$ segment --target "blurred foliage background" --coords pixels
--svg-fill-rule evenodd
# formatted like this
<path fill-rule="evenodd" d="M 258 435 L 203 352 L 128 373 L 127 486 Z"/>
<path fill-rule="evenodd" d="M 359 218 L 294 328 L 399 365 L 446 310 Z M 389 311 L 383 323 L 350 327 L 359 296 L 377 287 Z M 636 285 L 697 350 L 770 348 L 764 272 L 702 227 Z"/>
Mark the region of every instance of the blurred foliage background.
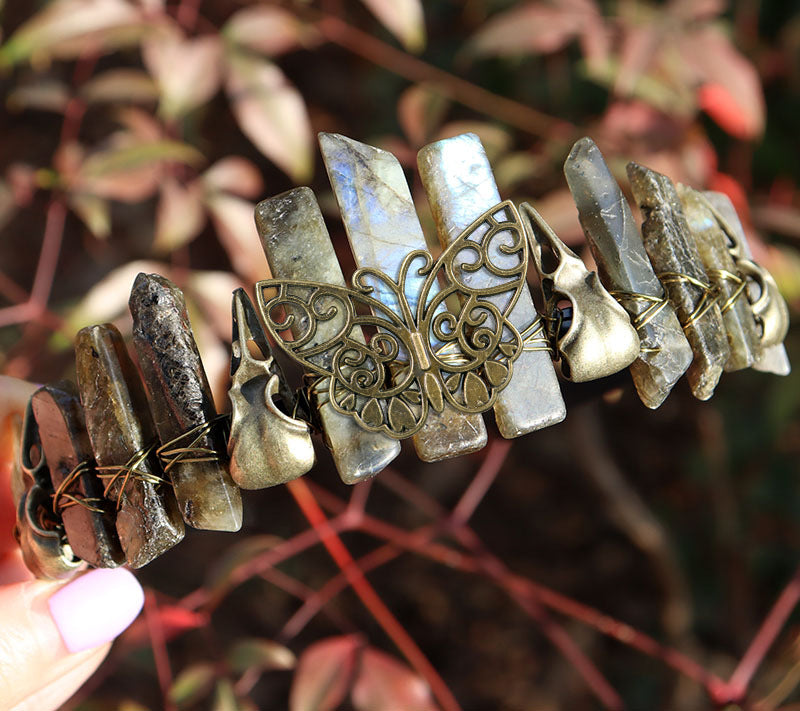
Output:
<path fill-rule="evenodd" d="M 334 131 L 389 149 L 406 166 L 424 228 L 432 236 L 432 221 L 414 169 L 417 150 L 427 142 L 469 130 L 482 137 L 503 197 L 531 200 L 564 240 L 581 252 L 584 239 L 560 168 L 574 139 L 590 134 L 624 187 L 626 162 L 633 159 L 685 183 L 728 193 L 742 216 L 758 261 L 773 272 L 796 317 L 800 299 L 800 132 L 800 5 L 782 0 L 541 0 L 300 0 L 271 3 L 242 0 L 7 0 L 2 6 L 0 193 L 0 370 L 39 382 L 72 375 L 71 339 L 81 326 L 111 320 L 128 335 L 127 294 L 138 271 L 160 271 L 182 287 L 219 408 L 226 409 L 230 292 L 268 275 L 251 216 L 255 202 L 299 184 L 312 185 L 320 200 L 345 271 L 353 270 L 341 224 L 315 145 L 316 131 Z M 343 525 L 341 539 L 355 558 L 380 553 L 359 567 L 464 709 L 708 708 L 726 699 L 683 675 L 656 650 L 635 648 L 645 632 L 723 680 L 729 677 L 797 564 L 800 504 L 795 480 L 800 449 L 800 380 L 747 371 L 726 376 L 709 404 L 696 402 L 682 383 L 658 412 L 645 411 L 627 380 L 600 387 L 565 387 L 569 410 L 566 423 L 474 456 L 424 465 L 406 448 L 391 472 L 357 495 L 340 484 L 322 447 L 309 492 L 331 512 L 352 494 L 375 521 L 393 526 L 382 549 L 379 525 Z M 386 614 L 368 614 L 320 543 L 322 526 L 284 489 L 247 493 L 244 530 L 237 536 L 191 531 L 186 542 L 139 573 L 149 590 L 146 614 L 120 641 L 108 663 L 68 707 L 92 710 L 176 708 L 408 711 L 458 707 L 387 629 Z M 746 709 L 800 708 L 800 646 L 796 619 L 790 618 L 733 700 Z M 590 606 L 586 615 L 529 590 L 524 605 L 504 570 Z M 447 512 L 471 489 L 475 515 L 449 528 Z M 462 551 L 486 563 L 486 549 L 500 568 L 458 569 Z M 422 540 L 399 537 L 432 519 L 439 527 Z M 563 631 L 583 653 L 575 656 L 550 643 Z M 796 359 L 799 334 L 793 327 L 786 344 Z M 594 609 L 632 626 L 616 628 Z M 580 661 L 592 659 L 600 681 Z"/>

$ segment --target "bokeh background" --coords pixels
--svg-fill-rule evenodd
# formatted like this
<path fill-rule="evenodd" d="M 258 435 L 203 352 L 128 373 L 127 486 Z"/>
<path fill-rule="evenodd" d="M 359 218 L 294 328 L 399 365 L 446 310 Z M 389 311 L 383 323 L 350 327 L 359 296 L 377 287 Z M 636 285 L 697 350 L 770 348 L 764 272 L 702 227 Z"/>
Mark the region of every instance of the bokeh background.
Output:
<path fill-rule="evenodd" d="M 353 269 L 342 227 L 316 147 L 315 132 L 333 131 L 392 150 L 407 169 L 423 227 L 433 237 L 431 216 L 414 169 L 417 150 L 427 142 L 469 130 L 482 137 L 503 197 L 532 201 L 566 243 L 588 257 L 561 167 L 573 141 L 586 134 L 596 141 L 626 191 L 624 164 L 633 159 L 698 188 L 721 190 L 731 197 L 745 223 L 757 260 L 773 272 L 796 318 L 800 299 L 800 4 L 782 0 L 672 0 L 665 2 L 578 0 L 301 0 L 277 2 L 238 0 L 6 0 L 2 8 L 0 191 L 0 372 L 39 382 L 73 376 L 72 338 L 82 326 L 111 320 L 128 335 L 127 294 L 138 271 L 162 272 L 182 287 L 220 411 L 226 409 L 231 290 L 267 276 L 252 218 L 256 201 L 304 183 L 316 191 L 346 272 Z M 645 410 L 626 377 L 594 386 L 564 386 L 569 412 L 565 423 L 505 444 L 489 422 L 491 445 L 477 455 L 435 464 L 421 464 L 408 446 L 386 474 L 353 490 L 339 482 L 325 449 L 304 484 L 245 494 L 245 528 L 237 535 L 191 531 L 181 545 L 138 573 L 149 591 L 145 613 L 116 646 L 109 661 L 66 708 L 89 711 L 159 709 L 259 709 L 387 711 L 450 709 L 800 709 L 800 629 L 792 610 L 798 596 L 800 379 L 746 371 L 725 376 L 710 403 L 698 403 L 681 382 L 659 411 Z M 798 328 L 786 339 L 790 358 L 800 357 Z"/>

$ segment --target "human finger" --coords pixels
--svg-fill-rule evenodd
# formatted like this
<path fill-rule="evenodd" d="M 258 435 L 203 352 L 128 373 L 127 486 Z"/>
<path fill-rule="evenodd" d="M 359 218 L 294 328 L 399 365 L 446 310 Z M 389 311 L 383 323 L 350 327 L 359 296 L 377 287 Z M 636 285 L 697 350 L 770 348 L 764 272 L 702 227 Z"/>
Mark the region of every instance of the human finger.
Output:
<path fill-rule="evenodd" d="M 74 693 L 93 672 L 108 652 L 109 643 L 133 621 L 141 609 L 144 599 L 142 588 L 129 570 L 119 568 L 93 570 L 64 584 L 34 580 L 20 582 L 0 588 L 0 690 L 1 708 L 17 711 L 48 711 L 56 708 Z"/>

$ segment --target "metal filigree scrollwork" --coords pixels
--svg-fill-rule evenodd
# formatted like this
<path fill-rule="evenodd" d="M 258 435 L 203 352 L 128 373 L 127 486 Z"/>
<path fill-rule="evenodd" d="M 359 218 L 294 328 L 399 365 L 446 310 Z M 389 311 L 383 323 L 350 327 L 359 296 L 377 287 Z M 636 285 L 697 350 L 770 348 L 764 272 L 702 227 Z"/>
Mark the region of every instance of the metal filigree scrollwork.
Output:
<path fill-rule="evenodd" d="M 514 361 L 539 331 L 534 323 L 521 334 L 508 319 L 525 284 L 528 259 L 526 239 L 516 208 L 507 200 L 475 219 L 435 261 L 427 251 L 415 250 L 404 257 L 396 281 L 377 269 L 361 268 L 354 273 L 351 288 L 305 281 L 267 280 L 256 284 L 258 304 L 267 329 L 284 350 L 318 378 L 314 388 L 320 396 L 320 404 L 329 403 L 336 411 L 354 417 L 362 427 L 400 439 L 414 435 L 423 426 L 430 408 L 440 413 L 446 404 L 464 413 L 481 413 L 493 406 L 499 392 L 510 382 Z M 491 287 L 475 288 L 469 285 L 469 275 L 486 269 L 497 280 Z M 409 275 L 424 277 L 418 293 L 406 292 Z M 333 335 L 320 339 L 316 325 L 325 321 Z M 360 335 L 362 329 L 373 335 L 366 343 Z M 295 338 L 285 339 L 291 329 Z M 371 295 L 378 291 L 382 301 Z"/>

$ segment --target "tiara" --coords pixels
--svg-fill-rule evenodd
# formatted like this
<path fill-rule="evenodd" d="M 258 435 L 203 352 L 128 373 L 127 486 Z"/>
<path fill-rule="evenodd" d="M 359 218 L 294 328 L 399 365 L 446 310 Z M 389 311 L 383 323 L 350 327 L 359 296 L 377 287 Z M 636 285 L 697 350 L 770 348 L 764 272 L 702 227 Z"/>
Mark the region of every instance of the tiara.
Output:
<path fill-rule="evenodd" d="M 232 293 L 231 414 L 217 413 L 180 289 L 161 275 L 139 274 L 129 297 L 137 368 L 116 328 L 109 323 L 82 329 L 75 338 L 77 385 L 67 381 L 44 385 L 31 396 L 24 419 L 12 484 L 17 505 L 17 534 L 27 566 L 40 578 L 65 578 L 81 565 L 142 567 L 182 540 L 185 524 L 202 529 L 236 531 L 242 524 L 241 490 L 282 485 L 308 472 L 316 464 L 312 435 L 320 434 L 344 483 L 354 484 L 378 474 L 400 453 L 400 440 L 410 439 L 420 459 L 432 462 L 477 451 L 488 443 L 483 414 L 491 410 L 501 436 L 512 439 L 562 421 L 567 416 L 560 381 L 587 382 L 628 370 L 643 405 L 658 408 L 684 373 L 695 397 L 708 400 L 723 372 L 750 367 L 784 376 L 791 368 L 783 345 L 789 313 L 772 276 L 754 261 L 733 204 L 723 194 L 697 191 L 633 162 L 627 168 L 630 186 L 642 216 L 641 230 L 594 142 L 584 137 L 573 146 L 563 168 L 598 270 L 590 271 L 529 204 L 501 200 L 480 140 L 470 133 L 426 145 L 418 154 L 419 171 L 436 223 L 439 248 L 428 249 L 402 168 L 393 154 L 336 134 L 320 134 L 322 154 L 348 236 L 356 270 L 347 284 L 312 190 L 301 187 L 260 202 L 254 216 L 271 275 L 254 285 L 254 300 L 241 288 Z M 527 282 L 530 265 L 538 278 L 536 306 Z"/>

